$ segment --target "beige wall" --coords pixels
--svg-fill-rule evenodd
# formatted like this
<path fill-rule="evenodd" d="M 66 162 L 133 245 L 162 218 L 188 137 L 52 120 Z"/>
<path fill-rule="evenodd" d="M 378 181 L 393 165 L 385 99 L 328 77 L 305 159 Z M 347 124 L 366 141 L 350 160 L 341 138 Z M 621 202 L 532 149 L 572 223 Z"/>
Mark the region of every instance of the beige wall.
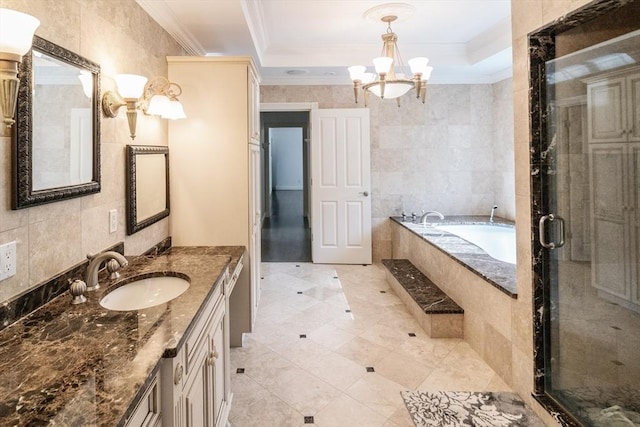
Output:
<path fill-rule="evenodd" d="M 374 263 L 391 256 L 391 230 L 389 216 L 426 210 L 437 210 L 446 215 L 475 214 L 488 215 L 495 202 L 500 206 L 496 215 L 510 219 L 515 219 L 513 164 L 513 139 L 511 78 L 492 85 L 428 85 L 426 106 L 411 96 L 403 96 L 400 109 L 393 100 L 381 101 L 373 96 L 369 107 L 371 118 L 371 150 L 373 257 Z M 361 108 L 363 104 L 354 104 L 352 86 L 262 86 L 261 91 L 261 103 L 302 102 L 317 102 L 320 108 Z"/>
<path fill-rule="evenodd" d="M 531 246 L 531 204 L 529 154 L 529 138 L 528 45 L 527 34 L 536 29 L 587 3 L 589 0 L 512 0 L 513 69 L 514 67 L 513 83 L 515 163 L 516 221 L 518 258 L 517 279 L 518 298 L 511 306 L 512 350 L 512 366 L 513 387 L 545 420 L 550 426 L 556 422 L 530 397 L 533 390 L 533 334 Z"/>
<path fill-rule="evenodd" d="M 125 115 L 122 111 L 116 119 L 102 118 L 101 146 L 102 190 L 97 194 L 17 211 L 10 210 L 11 186 L 11 135 L 3 126 L 0 131 L 0 244 L 16 240 L 18 254 L 17 275 L 0 283 L 0 301 L 5 301 L 83 260 L 87 253 L 99 251 L 119 241 L 125 241 L 126 254 L 139 254 L 168 235 L 168 218 L 132 236 L 125 236 L 125 145 L 131 143 Z M 133 73 L 148 76 L 167 75 L 166 55 L 180 55 L 184 53 L 175 41 L 163 30 L 132 0 L 85 1 L 79 0 L 0 0 L 0 6 L 25 12 L 37 17 L 42 22 L 36 34 L 100 64 L 102 73 L 102 91 L 113 89 L 114 83 L 110 76 L 119 73 Z M 167 145 L 167 125 L 165 120 L 139 115 L 135 144 L 156 145 Z M 117 208 L 119 221 L 118 231 L 110 235 L 108 227 L 108 211 Z"/>

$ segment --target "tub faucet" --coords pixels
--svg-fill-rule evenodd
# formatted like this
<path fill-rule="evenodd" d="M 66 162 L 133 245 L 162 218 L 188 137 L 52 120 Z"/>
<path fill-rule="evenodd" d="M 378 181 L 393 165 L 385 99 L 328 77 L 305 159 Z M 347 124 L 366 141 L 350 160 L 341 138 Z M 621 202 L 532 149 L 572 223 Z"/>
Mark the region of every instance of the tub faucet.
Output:
<path fill-rule="evenodd" d="M 494 216 L 495 210 L 499 207 L 496 205 L 494 205 L 491 210 L 490 217 L 489 221 L 492 223 L 494 222 Z"/>
<path fill-rule="evenodd" d="M 420 219 L 420 223 L 426 226 L 428 217 L 433 216 L 437 216 L 442 220 L 444 219 L 444 215 L 437 211 L 430 211 L 423 213 Z"/>
<path fill-rule="evenodd" d="M 86 279 L 87 291 L 95 290 L 99 288 L 98 277 L 98 272 L 102 262 L 113 259 L 118 263 L 120 267 L 124 267 L 128 265 L 128 262 L 124 256 L 117 252 L 112 251 L 108 251 L 96 255 L 92 254 L 88 254 L 87 257 L 90 261 L 86 273 Z"/>

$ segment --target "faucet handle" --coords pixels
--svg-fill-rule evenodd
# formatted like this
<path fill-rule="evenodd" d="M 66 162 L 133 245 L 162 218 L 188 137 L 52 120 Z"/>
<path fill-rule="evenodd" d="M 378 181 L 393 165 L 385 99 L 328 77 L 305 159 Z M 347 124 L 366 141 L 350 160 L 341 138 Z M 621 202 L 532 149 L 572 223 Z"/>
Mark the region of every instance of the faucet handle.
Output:
<path fill-rule="evenodd" d="M 72 281 L 69 279 L 70 287 L 69 291 L 73 298 L 72 303 L 74 305 L 85 303 L 87 300 L 84 294 L 87 290 L 87 286 L 85 282 L 81 280 L 77 279 Z"/>
<path fill-rule="evenodd" d="M 120 274 L 118 271 L 120 268 L 120 264 L 114 259 L 110 259 L 107 263 L 107 269 L 110 274 L 109 277 L 111 280 L 120 278 Z"/>

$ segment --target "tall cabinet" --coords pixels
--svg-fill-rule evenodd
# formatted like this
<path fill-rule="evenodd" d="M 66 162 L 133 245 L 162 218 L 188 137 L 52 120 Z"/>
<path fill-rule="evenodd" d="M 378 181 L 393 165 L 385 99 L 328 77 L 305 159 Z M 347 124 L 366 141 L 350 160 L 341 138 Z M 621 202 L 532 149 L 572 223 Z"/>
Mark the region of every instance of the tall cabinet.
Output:
<path fill-rule="evenodd" d="M 640 311 L 640 143 L 640 69 L 634 68 L 621 72 L 606 74 L 585 81 L 587 85 L 590 170 L 590 181 L 592 230 L 592 282 L 602 295 L 636 311 Z"/>
<path fill-rule="evenodd" d="M 255 66 L 250 57 L 182 57 L 168 57 L 168 78 L 182 86 L 181 100 L 188 118 L 169 122 L 171 207 L 170 228 L 173 244 L 177 246 L 192 245 L 242 245 L 247 247 L 245 266 L 229 299 L 230 346 L 242 346 L 242 333 L 251 331 L 260 292 L 260 232 L 261 228 L 260 197 L 260 146 L 259 81 Z"/>

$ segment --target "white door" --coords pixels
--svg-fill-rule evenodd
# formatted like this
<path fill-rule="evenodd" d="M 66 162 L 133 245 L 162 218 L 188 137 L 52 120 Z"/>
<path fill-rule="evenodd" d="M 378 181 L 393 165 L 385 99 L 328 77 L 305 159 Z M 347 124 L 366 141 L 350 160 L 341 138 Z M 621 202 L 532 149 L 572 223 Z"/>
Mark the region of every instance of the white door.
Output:
<path fill-rule="evenodd" d="M 312 132 L 311 147 L 311 165 L 312 255 L 313 263 L 370 264 L 372 259 L 371 236 L 370 131 L 368 109 L 321 109 L 311 111 Z"/>

